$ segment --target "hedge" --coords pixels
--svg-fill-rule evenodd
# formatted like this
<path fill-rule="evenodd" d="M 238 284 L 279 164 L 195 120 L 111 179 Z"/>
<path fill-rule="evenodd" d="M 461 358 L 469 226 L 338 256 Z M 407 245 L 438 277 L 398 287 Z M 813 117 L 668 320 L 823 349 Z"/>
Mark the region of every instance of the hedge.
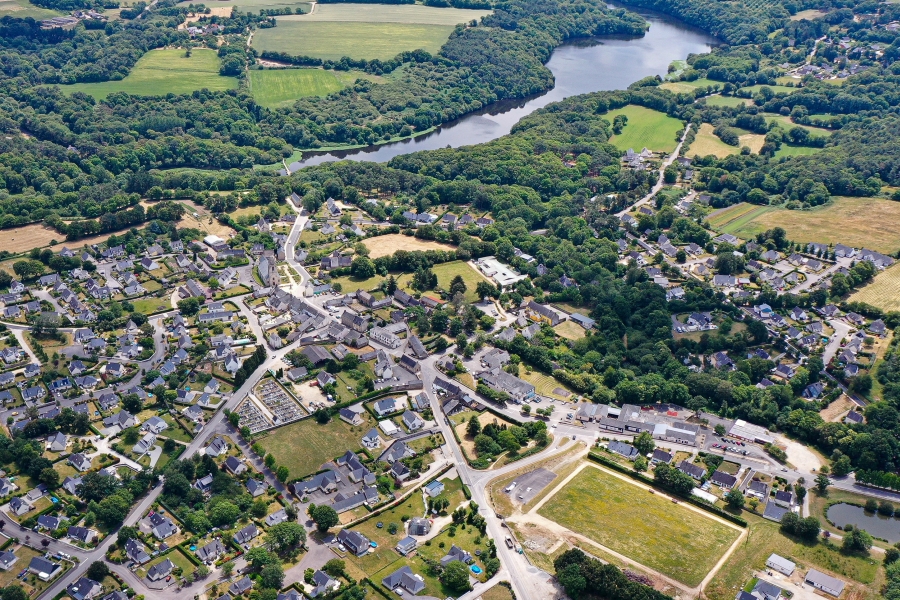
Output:
<path fill-rule="evenodd" d="M 601 455 L 591 452 L 587 455 L 589 459 L 602 465 L 627 475 L 632 478 L 659 489 L 663 489 L 668 493 L 718 516 L 742 527 L 747 527 L 748 523 L 743 519 L 725 511 L 720 508 L 705 502 L 691 495 L 686 496 L 668 489 L 669 488 L 661 488 L 656 481 L 652 478 L 632 470 Z"/>

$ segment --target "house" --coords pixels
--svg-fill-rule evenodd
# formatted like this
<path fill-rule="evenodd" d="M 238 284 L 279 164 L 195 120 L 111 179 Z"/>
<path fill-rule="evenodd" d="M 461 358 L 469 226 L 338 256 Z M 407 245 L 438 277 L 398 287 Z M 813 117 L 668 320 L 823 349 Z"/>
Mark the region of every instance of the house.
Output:
<path fill-rule="evenodd" d="M 755 496 L 760 500 L 764 500 L 768 497 L 769 491 L 769 487 L 766 483 L 756 480 L 752 480 L 747 486 L 745 491 L 746 495 Z"/>
<path fill-rule="evenodd" d="M 668 464 L 673 460 L 673 455 L 663 450 L 659 449 L 655 449 L 652 455 L 651 460 L 651 464 L 657 464 L 661 463 Z"/>
<path fill-rule="evenodd" d="M 886 325 L 882 319 L 878 319 L 869 324 L 868 331 L 874 334 L 879 336 L 883 336 L 886 332 Z"/>
<path fill-rule="evenodd" d="M 677 466 L 678 470 L 688 475 L 697 480 L 699 480 L 705 476 L 706 470 L 699 466 L 690 463 L 684 460 Z"/>
<path fill-rule="evenodd" d="M 368 334 L 370 339 L 380 344 L 392 349 L 399 348 L 403 341 L 398 336 L 391 332 L 387 328 L 377 327 L 373 327 Z"/>
<path fill-rule="evenodd" d="M 840 596 L 844 588 L 845 584 L 841 580 L 820 572 L 814 569 L 810 569 L 806 575 L 804 581 L 813 587 L 836 597 Z"/>
<path fill-rule="evenodd" d="M 437 480 L 434 480 L 425 485 L 423 489 L 428 496 L 433 498 L 439 495 L 443 492 L 445 488 L 444 484 Z"/>
<path fill-rule="evenodd" d="M 858 412 L 852 410 L 845 416 L 844 422 L 848 424 L 860 424 L 864 422 L 864 419 L 862 414 Z"/>
<path fill-rule="evenodd" d="M 791 507 L 793 503 L 793 493 L 788 491 L 780 490 L 775 492 L 774 500 L 775 504 L 782 507 L 787 508 Z"/>
<path fill-rule="evenodd" d="M 199 560 L 207 564 L 216 560 L 221 556 L 226 553 L 226 549 L 217 538 L 210 543 L 201 547 L 196 550 L 196 555 Z"/>
<path fill-rule="evenodd" d="M 355 530 L 342 529 L 337 536 L 337 541 L 356 556 L 361 556 L 367 552 L 371 546 L 370 540 L 365 536 Z"/>
<path fill-rule="evenodd" d="M 288 521 L 288 516 L 284 508 L 277 511 L 266 516 L 265 521 L 266 526 L 269 527 Z"/>
<path fill-rule="evenodd" d="M 224 463 L 225 469 L 237 476 L 247 471 L 247 466 L 237 458 L 232 456 L 227 458 Z"/>
<path fill-rule="evenodd" d="M 67 592 L 74 600 L 89 600 L 102 593 L 102 587 L 100 583 L 86 577 L 82 577 L 65 588 Z"/>
<path fill-rule="evenodd" d="M 168 428 L 168 424 L 161 418 L 157 416 L 151 416 L 141 427 L 142 430 L 151 432 L 155 434 L 158 434 Z"/>
<path fill-rule="evenodd" d="M 206 447 L 205 452 L 208 456 L 215 457 L 220 456 L 227 451 L 228 447 L 226 439 L 222 437 L 217 437 L 212 440 L 212 442 Z"/>
<path fill-rule="evenodd" d="M 185 416 L 193 422 L 197 423 L 201 421 L 203 416 L 203 411 L 201 407 L 197 405 L 189 406 L 182 411 Z"/>
<path fill-rule="evenodd" d="M 774 502 L 769 501 L 766 505 L 763 515 L 764 518 L 780 523 L 784 515 L 790 511 L 790 509 L 779 506 Z"/>
<path fill-rule="evenodd" d="M 782 378 L 788 380 L 794 376 L 795 372 L 794 368 L 792 366 L 785 364 L 780 364 L 776 366 L 773 372 L 774 375 Z"/>
<path fill-rule="evenodd" d="M 364 421 L 360 413 L 356 411 L 352 410 L 348 408 L 342 408 L 339 412 L 340 419 L 344 421 L 353 426 L 361 425 Z"/>
<path fill-rule="evenodd" d="M 765 580 L 759 579 L 751 590 L 750 597 L 765 600 L 781 600 L 782 596 L 783 590 L 776 585 Z"/>
<path fill-rule="evenodd" d="M 825 384 L 821 381 L 810 384 L 803 390 L 802 395 L 805 398 L 813 400 L 813 399 L 817 399 L 821 396 L 825 388 Z"/>
<path fill-rule="evenodd" d="M 307 494 L 317 491 L 321 491 L 327 493 L 337 490 L 337 483 L 343 481 L 339 473 L 333 470 L 327 470 L 318 474 L 306 481 L 298 482 L 293 484 L 293 491 L 295 495 L 302 498 Z"/>
<path fill-rule="evenodd" d="M 19 489 L 19 488 L 13 481 L 8 478 L 2 478 L 0 481 L 0 497 L 4 497 L 13 493 Z"/>
<path fill-rule="evenodd" d="M 431 530 L 431 522 L 429 519 L 421 517 L 414 517 L 409 521 L 408 530 L 408 534 L 412 536 L 421 536 L 428 535 Z"/>
<path fill-rule="evenodd" d="M 412 569 L 407 565 L 404 566 L 382 579 L 382 585 L 392 591 L 405 591 L 412 595 L 416 595 L 425 588 L 425 582 L 421 576 L 413 573 Z"/>
<path fill-rule="evenodd" d="M 59 528 L 64 521 L 69 519 L 61 517 L 46 515 L 40 515 L 37 520 L 37 529 L 43 530 L 54 531 Z"/>
<path fill-rule="evenodd" d="M 71 455 L 68 459 L 68 463 L 70 464 L 79 471 L 82 472 L 90 470 L 91 466 L 91 461 L 88 457 L 81 453 Z"/>
<path fill-rule="evenodd" d="M 737 480 L 735 476 L 716 470 L 709 479 L 714 484 L 724 488 L 731 489 L 735 484 Z"/>
<path fill-rule="evenodd" d="M 399 541 L 395 547 L 398 553 L 404 556 L 407 556 L 416 550 L 417 544 L 416 539 L 410 536 L 407 536 Z"/>
<path fill-rule="evenodd" d="M 177 533 L 177 528 L 169 518 L 164 516 L 159 513 L 152 513 L 147 519 L 151 527 L 151 531 L 156 538 L 160 540 L 163 540 Z"/>
<path fill-rule="evenodd" d="M 241 579 L 232 583 L 228 589 L 230 594 L 234 596 L 239 596 L 245 593 L 251 589 L 253 585 L 253 581 L 248 577 L 246 576 Z"/>
<path fill-rule="evenodd" d="M 18 559 L 18 558 L 13 552 L 7 551 L 0 551 L 0 570 L 8 571 Z"/>
<path fill-rule="evenodd" d="M 387 398 L 373 403 L 373 409 L 377 416 L 382 417 L 399 411 L 403 409 L 403 405 L 399 403 L 396 398 Z"/>
<path fill-rule="evenodd" d="M 59 564 L 53 563 L 46 559 L 40 556 L 36 556 L 30 561 L 28 569 L 29 572 L 35 574 L 41 581 L 49 581 L 62 568 Z"/>
<path fill-rule="evenodd" d="M 17 516 L 21 516 L 32 510 L 33 510 L 33 506 L 25 500 L 19 497 L 14 497 L 9 501 L 9 506 L 13 513 Z"/>
<path fill-rule="evenodd" d="M 175 566 L 171 560 L 165 558 L 165 560 L 151 567 L 147 572 L 147 579 L 152 582 L 168 577 L 172 572 Z"/>
<path fill-rule="evenodd" d="M 453 544 L 447 555 L 446 555 L 439 560 L 442 567 L 445 567 L 452 562 L 457 561 L 467 564 L 471 563 L 473 559 L 470 553 Z"/>
<path fill-rule="evenodd" d="M 408 410 L 403 413 L 401 420 L 410 432 L 416 431 L 424 427 L 425 423 L 423 419 L 418 414 Z"/>
<path fill-rule="evenodd" d="M 714 368 L 719 369 L 732 368 L 734 365 L 733 361 L 730 358 L 725 352 L 717 352 L 711 356 L 710 361 Z"/>
<path fill-rule="evenodd" d="M 241 545 L 248 543 L 258 536 L 260 532 L 257 526 L 251 523 L 238 531 L 233 538 L 235 542 Z"/>
<path fill-rule="evenodd" d="M 94 542 L 98 536 L 97 532 L 89 528 L 78 526 L 70 526 L 67 531 L 67 535 L 69 538 L 85 544 L 90 544 Z"/>
<path fill-rule="evenodd" d="M 61 432 L 57 432 L 50 435 L 47 440 L 49 450 L 53 452 L 61 452 L 65 450 L 67 446 L 67 436 Z"/>
<path fill-rule="evenodd" d="M 538 303 L 533 300 L 526 305 L 526 312 L 529 318 L 538 322 L 546 322 L 552 326 L 556 326 L 564 320 L 558 312 L 544 305 Z"/>
<path fill-rule="evenodd" d="M 536 396 L 535 386 L 498 368 L 497 368 L 477 374 L 477 379 L 495 391 L 506 394 L 515 402 L 525 402 Z"/>
<path fill-rule="evenodd" d="M 787 576 L 791 576 L 796 567 L 795 563 L 785 558 L 773 553 L 766 561 L 766 566 Z"/>
<path fill-rule="evenodd" d="M 625 443 L 614 440 L 609 442 L 608 447 L 610 451 L 620 455 L 630 460 L 634 460 L 639 454 L 638 450 L 635 447 Z"/>
<path fill-rule="evenodd" d="M 381 439 L 378 432 L 376 428 L 372 428 L 369 432 L 365 434 L 362 439 L 362 447 L 369 449 L 376 449 L 380 447 L 381 443 Z"/>
<path fill-rule="evenodd" d="M 126 542 L 125 549 L 125 553 L 128 558 L 137 564 L 140 565 L 150 561 L 151 557 L 150 557 L 141 541 L 132 537 Z"/>
<path fill-rule="evenodd" d="M 155 434 L 148 432 L 133 446 L 133 452 L 139 455 L 143 455 L 151 450 L 155 444 L 157 438 Z"/>

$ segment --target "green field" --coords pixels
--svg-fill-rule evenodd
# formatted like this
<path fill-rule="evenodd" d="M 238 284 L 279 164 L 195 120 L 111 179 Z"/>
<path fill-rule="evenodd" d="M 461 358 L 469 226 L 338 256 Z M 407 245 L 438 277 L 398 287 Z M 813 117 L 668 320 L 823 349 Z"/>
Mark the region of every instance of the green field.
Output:
<path fill-rule="evenodd" d="M 354 71 L 348 72 L 304 68 L 302 69 L 265 70 L 250 70 L 250 87 L 255 101 L 260 105 L 271 108 L 288 105 L 298 98 L 310 96 L 325 96 L 343 89 L 347 85 L 352 84 L 357 78 L 374 79 L 374 76 Z"/>
<path fill-rule="evenodd" d="M 707 98 L 706 103 L 711 106 L 716 106 L 735 107 L 741 104 L 752 105 L 754 101 L 746 99 L 730 96 L 713 95 Z"/>
<path fill-rule="evenodd" d="M 258 30 L 253 38 L 253 47 L 259 51 L 286 52 L 293 55 L 303 55 L 328 60 L 338 60 L 346 56 L 356 59 L 372 59 L 389 60 L 401 52 L 422 49 L 435 55 L 453 31 L 453 26 L 413 24 L 291 21 L 280 18 L 278 27 Z"/>
<path fill-rule="evenodd" d="M 27 0 L 0 0 L 0 17 L 9 16 L 16 18 L 32 18 L 37 20 L 50 18 L 66 14 L 60 11 L 46 9 L 33 4 Z"/>
<path fill-rule="evenodd" d="M 479 10 L 429 7 L 417 4 L 366 4 L 339 3 L 335 4 L 318 4 L 315 11 L 310 15 L 279 17 L 279 26 L 285 21 L 296 20 L 300 21 L 386 23 L 444 25 L 454 26 L 459 23 L 465 23 L 489 14 L 491 10 Z"/>
<path fill-rule="evenodd" d="M 191 57 L 185 57 L 185 50 L 160 49 L 147 52 L 132 69 L 130 74 L 121 80 L 96 83 L 83 83 L 60 86 L 65 93 L 83 92 L 101 100 L 113 92 L 124 92 L 139 96 L 158 96 L 170 93 L 184 94 L 203 89 L 218 91 L 236 88 L 238 84 L 237 78 L 219 76 L 220 60 L 213 50 L 194 50 Z"/>
<path fill-rule="evenodd" d="M 589 465 L 553 496 L 538 512 L 548 518 L 644 565 L 691 586 L 698 585 L 711 570 L 739 535 L 737 529 L 702 515 L 686 507 L 649 493 L 646 489 L 593 466 Z M 584 519 L 585 514 L 591 515 L 591 519 Z"/>
<path fill-rule="evenodd" d="M 779 115 L 769 113 L 764 115 L 767 123 L 777 123 L 783 130 L 788 131 L 795 127 L 799 127 L 808 131 L 812 134 L 820 136 L 831 136 L 834 130 L 794 123 L 789 116 Z"/>
<path fill-rule="evenodd" d="M 802 146 L 795 146 L 784 143 L 783 142 L 779 149 L 775 153 L 775 158 L 794 156 L 803 156 L 816 154 L 822 150 L 821 148 Z"/>
<path fill-rule="evenodd" d="M 676 133 L 684 127 L 680 121 L 661 112 L 634 105 L 629 105 L 624 108 L 609 112 L 605 118 L 612 123 L 616 115 L 624 115 L 629 119 L 620 135 L 615 135 L 610 138 L 610 142 L 622 151 L 632 148 L 638 153 L 645 147 L 656 152 L 671 152 L 677 145 Z"/>
<path fill-rule="evenodd" d="M 724 84 L 721 82 L 703 78 L 692 81 L 665 82 L 658 87 L 674 92 L 672 93 L 692 93 L 698 88 L 711 86 L 721 88 Z"/>
<path fill-rule="evenodd" d="M 900 203 L 881 198 L 864 198 L 836 197 L 825 205 L 807 210 L 790 210 L 769 206 L 758 206 L 741 203 L 712 214 L 707 221 L 712 228 L 747 239 L 776 226 L 786 229 L 789 239 L 800 242 L 841 243 L 859 248 L 864 247 L 881 252 L 894 254 L 900 247 L 900 234 L 895 225 L 900 219 Z"/>
<path fill-rule="evenodd" d="M 688 156 L 703 156 L 712 155 L 723 158 L 732 154 L 737 154 L 740 150 L 738 146 L 732 146 L 724 143 L 719 137 L 714 134 L 712 125 L 708 123 L 703 123 L 696 134 L 694 140 L 684 154 Z"/>
<path fill-rule="evenodd" d="M 781 85 L 769 85 L 765 86 L 761 85 L 755 85 L 746 87 L 740 89 L 751 92 L 752 94 L 756 94 L 763 87 L 768 87 L 776 94 L 784 93 L 789 94 L 799 90 L 800 89 L 796 87 L 792 87 Z"/>
<path fill-rule="evenodd" d="M 365 411 L 362 415 L 365 421 L 360 427 L 354 427 L 336 417 L 326 425 L 320 425 L 313 419 L 308 419 L 279 428 L 259 440 L 266 452 L 274 454 L 278 466 L 285 466 L 289 469 L 291 478 L 303 477 L 319 470 L 323 464 L 342 455 L 349 449 L 359 449 L 362 436 L 375 424 Z"/>
<path fill-rule="evenodd" d="M 478 300 L 475 290 L 478 282 L 485 280 L 482 276 L 464 261 L 453 261 L 433 266 L 432 270 L 438 278 L 438 285 L 441 289 L 448 290 L 452 279 L 457 275 L 462 276 L 467 288 L 465 294 L 466 302 L 474 302 Z M 344 292 L 360 290 L 374 290 L 387 278 L 377 275 L 372 278 L 364 280 L 349 276 L 345 276 L 333 278 L 332 283 L 340 283 Z M 398 286 L 412 294 L 416 292 L 411 288 L 412 274 L 396 276 Z M 439 297 L 437 291 L 428 291 L 424 294 Z"/>

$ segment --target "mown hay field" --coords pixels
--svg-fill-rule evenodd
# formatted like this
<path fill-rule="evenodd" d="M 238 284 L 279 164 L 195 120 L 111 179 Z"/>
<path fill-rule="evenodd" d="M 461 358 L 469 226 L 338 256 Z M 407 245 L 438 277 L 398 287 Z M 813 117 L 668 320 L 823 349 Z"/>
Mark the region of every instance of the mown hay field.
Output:
<path fill-rule="evenodd" d="M 863 302 L 877 307 L 885 311 L 900 310 L 900 264 L 896 264 L 875 276 L 873 281 L 850 296 L 850 301 L 857 302 Z"/>
<path fill-rule="evenodd" d="M 296 69 L 249 70 L 250 88 L 255 101 L 259 104 L 268 108 L 288 105 L 298 98 L 313 96 L 324 96 L 339 91 L 359 78 L 370 79 L 381 79 L 361 72 L 343 72 L 311 68 Z"/>

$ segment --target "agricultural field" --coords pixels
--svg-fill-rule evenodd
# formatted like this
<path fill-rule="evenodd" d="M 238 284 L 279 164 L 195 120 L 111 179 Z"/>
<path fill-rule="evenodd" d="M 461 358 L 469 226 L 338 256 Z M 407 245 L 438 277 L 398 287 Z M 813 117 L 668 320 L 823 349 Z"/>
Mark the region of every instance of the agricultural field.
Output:
<path fill-rule="evenodd" d="M 756 94 L 763 87 L 767 87 L 771 90 L 776 94 L 783 93 L 789 94 L 794 92 L 798 90 L 798 87 L 793 87 L 782 85 L 765 85 L 760 84 L 742 88 L 740 89 L 751 92 L 752 94 Z"/>
<path fill-rule="evenodd" d="M 324 463 L 342 455 L 349 449 L 356 449 L 360 447 L 360 439 L 373 424 L 365 411 L 362 416 L 366 421 L 358 427 L 354 427 L 336 417 L 326 425 L 320 425 L 313 419 L 308 419 L 276 429 L 258 441 L 267 452 L 274 454 L 278 466 L 285 466 L 289 469 L 291 478 L 306 476 L 318 470 Z"/>
<path fill-rule="evenodd" d="M 289 105 L 298 98 L 312 96 L 324 96 L 339 91 L 359 78 L 374 80 L 381 79 L 376 76 L 356 71 L 345 72 L 311 68 L 300 69 L 252 70 L 249 73 L 250 88 L 255 101 L 260 105 L 270 108 Z"/>
<path fill-rule="evenodd" d="M 49 245 L 53 241 L 64 241 L 66 236 L 53 229 L 40 224 L 32 224 L 24 226 L 3 230 L 3 234 L 0 238 L 0 251 L 7 251 L 15 253 L 28 251 L 34 248 L 41 248 Z"/>
<path fill-rule="evenodd" d="M 674 93 L 692 93 L 697 89 L 701 87 L 717 86 L 721 88 L 723 84 L 722 82 L 721 82 L 703 78 L 692 81 L 665 82 L 658 87 L 666 89 Z"/>
<path fill-rule="evenodd" d="M 291 15 L 278 18 L 278 27 L 258 31 L 253 40 L 254 47 L 261 51 L 285 52 L 295 55 L 304 55 L 329 60 L 338 60 L 345 56 L 358 59 L 374 59 L 389 60 L 401 52 L 423 49 L 436 54 L 449 36 L 456 24 L 478 19 L 490 11 L 403 5 L 317 4 L 315 12 L 308 15 Z"/>
<path fill-rule="evenodd" d="M 774 154 L 775 158 L 795 156 L 804 156 L 816 154 L 822 150 L 821 148 L 802 146 L 795 146 L 788 144 L 782 143 L 779 149 Z"/>
<path fill-rule="evenodd" d="M 738 528 L 704 516 L 696 511 L 683 505 L 674 505 L 668 500 L 650 493 L 644 488 L 613 474 L 587 464 L 572 480 L 550 497 L 548 502 L 538 510 L 539 514 L 608 548 L 690 586 L 697 586 L 711 570 L 740 534 Z M 583 519 L 584 514 L 591 514 L 593 519 Z"/>
<path fill-rule="evenodd" d="M 877 307 L 885 311 L 900 310 L 900 264 L 896 264 L 875 276 L 872 282 L 851 295 L 849 300 L 855 302 L 864 302 Z"/>
<path fill-rule="evenodd" d="M 876 555 L 869 557 L 846 555 L 840 551 L 840 546 L 821 541 L 814 545 L 799 542 L 781 533 L 778 524 L 746 512 L 741 516 L 749 522 L 749 531 L 745 543 L 741 543 L 705 589 L 705 595 L 712 600 L 732 600 L 735 596 L 735 589 L 740 589 L 756 570 L 760 569 L 771 554 L 776 553 L 796 563 L 800 572 L 812 567 L 840 578 L 851 584 L 842 596 L 849 598 L 870 598 L 863 586 L 853 585 L 852 580 L 864 584 L 871 590 L 879 590 L 884 579 L 880 560 Z"/>
<path fill-rule="evenodd" d="M 900 247 L 900 234 L 894 225 L 900 217 L 900 203 L 880 198 L 864 198 L 836 197 L 826 205 L 803 211 L 739 204 L 720 212 L 713 213 L 708 222 L 714 229 L 746 239 L 768 229 L 778 226 L 786 230 L 789 239 L 800 242 L 841 243 L 856 247 L 864 247 L 886 253 L 895 253 Z"/>
<path fill-rule="evenodd" d="M 688 157 L 713 155 L 722 158 L 730 155 L 739 153 L 740 147 L 736 146 L 732 146 L 725 143 L 713 133 L 713 126 L 708 123 L 703 123 L 695 136 L 695 138 L 690 147 L 685 153 Z"/>
<path fill-rule="evenodd" d="M 634 105 L 630 105 L 621 109 L 610 111 L 605 117 L 611 124 L 617 115 L 624 115 L 629 119 L 620 135 L 613 135 L 609 141 L 618 148 L 624 151 L 631 148 L 638 152 L 645 147 L 655 152 L 671 152 L 677 145 L 677 132 L 683 128 L 682 122 L 661 112 Z"/>
<path fill-rule="evenodd" d="M 243 12 L 252 11 L 257 12 L 262 9 L 281 9 L 289 7 L 295 10 L 299 7 L 303 12 L 308 13 L 311 7 L 310 3 L 306 1 L 286 0 L 229 0 L 227 3 L 223 2 L 228 8 L 232 7 L 236 7 Z M 177 6 L 183 7 L 198 3 L 192 0 L 179 2 Z"/>
<path fill-rule="evenodd" d="M 64 14 L 60 11 L 46 9 L 33 4 L 27 0 L 0 0 L 0 17 L 9 16 L 16 18 L 32 18 L 37 20 L 50 18 Z"/>
<path fill-rule="evenodd" d="M 148 52 L 138 60 L 128 76 L 121 80 L 95 83 L 82 83 L 60 86 L 65 93 L 83 92 L 100 100 L 117 91 L 139 96 L 156 96 L 170 93 L 184 94 L 203 89 L 222 91 L 235 88 L 239 85 L 236 78 L 219 75 L 220 61 L 214 50 L 203 50 L 195 49 L 190 57 L 185 57 L 185 50 L 167 49 L 158 49 Z"/>
<path fill-rule="evenodd" d="M 370 250 L 370 258 L 375 259 L 380 257 L 392 255 L 399 250 L 412 251 L 443 250 L 451 251 L 456 249 L 453 245 L 427 240 L 417 238 L 400 234 L 387 234 L 389 235 L 378 236 L 365 239 L 362 243 Z"/>

